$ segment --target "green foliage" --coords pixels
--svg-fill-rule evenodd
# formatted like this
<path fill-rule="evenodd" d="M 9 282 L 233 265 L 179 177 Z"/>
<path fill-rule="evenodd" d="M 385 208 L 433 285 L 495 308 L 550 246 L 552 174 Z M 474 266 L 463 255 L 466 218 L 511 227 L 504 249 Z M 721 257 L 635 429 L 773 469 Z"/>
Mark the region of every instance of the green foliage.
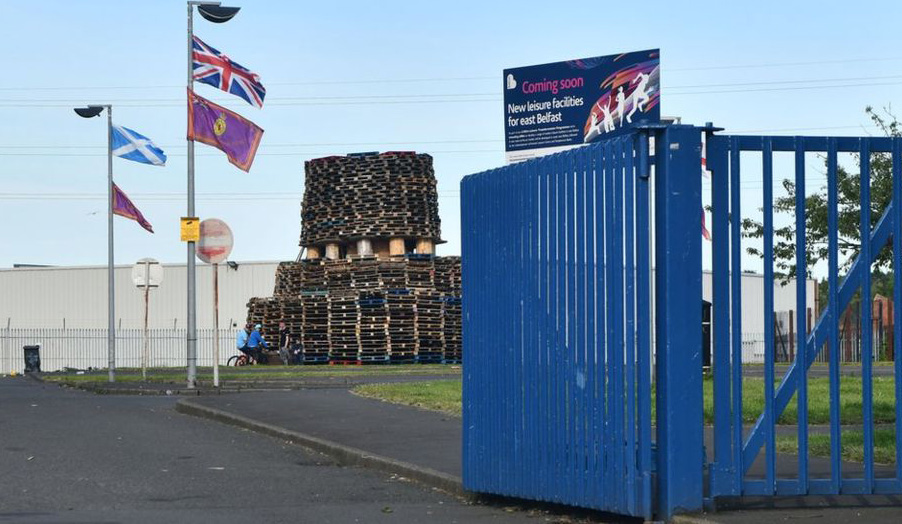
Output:
<path fill-rule="evenodd" d="M 851 173 L 842 166 L 837 169 L 838 209 L 838 248 L 846 262 L 840 270 L 847 269 L 859 250 L 861 214 L 860 206 L 861 182 L 859 172 Z M 796 272 L 795 219 L 796 189 L 794 180 L 784 179 L 781 183 L 787 194 L 774 198 L 774 215 L 783 214 L 793 219 L 790 224 L 774 229 L 774 256 L 775 272 L 794 279 Z M 807 276 L 811 277 L 811 269 L 817 261 L 828 259 L 828 198 L 826 185 L 805 198 L 806 219 L 805 223 Z M 870 175 L 871 205 L 869 211 L 870 229 L 874 226 L 892 199 L 892 156 L 885 153 L 873 153 L 870 158 Z M 902 128 L 890 108 L 885 108 L 882 115 L 870 107 L 866 107 L 866 113 L 887 137 L 902 137 Z M 761 239 L 764 233 L 763 223 L 748 218 L 742 220 L 743 237 Z M 889 268 L 891 261 L 891 250 L 882 250 L 875 263 L 876 269 Z M 763 258 L 763 252 L 755 247 L 749 247 L 746 252 Z M 860 171 L 861 158 L 855 155 Z"/>

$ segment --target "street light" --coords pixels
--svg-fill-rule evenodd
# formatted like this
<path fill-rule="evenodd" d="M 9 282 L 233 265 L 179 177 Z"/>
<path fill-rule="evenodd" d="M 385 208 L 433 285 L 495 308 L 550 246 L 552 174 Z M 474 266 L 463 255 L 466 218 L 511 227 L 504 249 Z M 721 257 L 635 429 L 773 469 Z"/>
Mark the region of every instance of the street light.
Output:
<path fill-rule="evenodd" d="M 187 335 L 186 339 L 188 368 L 187 373 L 187 388 L 192 389 L 196 386 L 197 339 L 196 326 L 196 285 L 195 242 L 189 240 L 187 250 Z M 188 24 L 187 41 L 187 87 L 190 92 L 193 86 L 193 10 L 195 5 L 203 18 L 214 23 L 224 23 L 233 18 L 240 8 L 234 7 L 223 7 L 219 1 L 206 1 L 188 0 L 187 5 Z M 195 174 L 194 140 L 187 139 L 187 215 L 195 218 Z"/>
<path fill-rule="evenodd" d="M 240 7 L 224 7 L 219 5 L 219 1 L 214 3 L 198 3 L 198 11 L 204 19 L 214 23 L 224 23 L 232 19 L 240 9 Z"/>
<path fill-rule="evenodd" d="M 85 107 L 74 108 L 75 113 L 84 118 L 92 118 L 100 115 L 103 110 L 107 108 L 108 124 L 107 134 L 108 138 L 108 354 L 109 382 L 115 382 L 115 310 L 114 293 L 115 289 L 114 280 L 113 200 L 112 189 L 113 185 L 112 150 L 112 105 L 89 105 Z"/>

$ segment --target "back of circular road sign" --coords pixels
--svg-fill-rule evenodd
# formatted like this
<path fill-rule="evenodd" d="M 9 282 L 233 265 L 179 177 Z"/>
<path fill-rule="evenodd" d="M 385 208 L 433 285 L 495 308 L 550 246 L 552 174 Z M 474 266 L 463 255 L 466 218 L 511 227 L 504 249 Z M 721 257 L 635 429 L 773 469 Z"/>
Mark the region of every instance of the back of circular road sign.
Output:
<path fill-rule="evenodd" d="M 163 280 L 163 268 L 158 261 L 152 258 L 142 258 L 133 266 L 132 273 L 132 279 L 137 288 L 141 288 L 145 287 L 152 288 L 156 288 L 160 286 Z"/>
<path fill-rule="evenodd" d="M 216 264 L 225 261 L 231 252 L 233 245 L 233 236 L 229 227 L 224 221 L 214 218 L 203 220 L 200 224 L 200 237 L 197 247 L 197 257 L 202 261 L 207 263 Z"/>

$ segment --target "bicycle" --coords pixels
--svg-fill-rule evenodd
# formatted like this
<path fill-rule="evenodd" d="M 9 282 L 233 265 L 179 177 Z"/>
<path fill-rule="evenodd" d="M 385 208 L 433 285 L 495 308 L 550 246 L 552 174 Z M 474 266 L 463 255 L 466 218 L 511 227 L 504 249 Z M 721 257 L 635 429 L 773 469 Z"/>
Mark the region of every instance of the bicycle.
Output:
<path fill-rule="evenodd" d="M 257 363 L 256 359 L 244 353 L 238 355 L 234 355 L 229 358 L 227 362 L 227 366 L 241 367 L 243 366 L 252 365 Z"/>

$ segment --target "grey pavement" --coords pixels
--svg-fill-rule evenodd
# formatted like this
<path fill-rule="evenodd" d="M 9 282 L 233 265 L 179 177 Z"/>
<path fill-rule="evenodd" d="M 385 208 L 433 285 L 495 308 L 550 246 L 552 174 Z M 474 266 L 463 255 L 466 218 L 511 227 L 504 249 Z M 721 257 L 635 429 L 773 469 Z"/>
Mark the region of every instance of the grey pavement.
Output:
<path fill-rule="evenodd" d="M 33 523 L 144 522 L 241 523 L 246 522 L 385 523 L 432 522 L 541 522 L 555 519 L 542 514 L 478 505 L 380 471 L 340 466 L 328 456 L 273 438 L 176 412 L 174 397 L 98 395 L 39 382 L 23 377 L 0 379 L 0 522 Z"/>
<path fill-rule="evenodd" d="M 243 392 L 236 394 L 182 398 L 176 407 L 179 411 L 213 419 L 264 434 L 264 441 L 290 442 L 321 452 L 324 463 L 352 466 L 365 466 L 378 477 L 390 480 L 414 479 L 429 493 L 428 486 L 437 486 L 450 493 L 461 493 L 461 422 L 460 418 L 360 397 L 351 393 L 346 386 L 275 391 Z M 803 499 L 779 499 L 773 508 L 773 501 L 765 499 L 746 499 L 731 502 L 732 506 L 720 506 L 720 512 L 684 518 L 684 522 L 713 522 L 738 523 L 801 519 L 826 523 L 865 522 L 902 522 L 902 497 L 863 498 L 851 497 L 810 497 Z M 797 457 L 793 455 L 778 455 L 778 476 L 795 476 Z M 829 477 L 829 460 L 812 457 L 810 463 L 811 477 Z M 750 478 L 763 476 L 763 465 L 760 457 L 750 470 Z M 843 463 L 846 475 L 860 474 L 859 464 Z M 891 468 L 877 467 L 877 477 L 891 476 Z M 175 400 L 170 397 L 156 397 L 171 409 Z M 570 522 L 567 508 L 556 508 L 555 512 Z M 711 431 L 708 427 L 706 435 L 708 453 L 712 452 Z M 829 507 L 838 504 L 846 506 L 868 502 L 872 507 Z M 585 518 L 592 521 L 609 519 L 605 516 L 592 514 Z M 519 502 L 504 500 L 501 504 L 519 506 Z M 779 432 L 792 432 L 795 427 L 784 427 Z M 524 507 L 542 508 L 525 502 Z M 238 431 L 245 436 L 254 433 Z"/>
<path fill-rule="evenodd" d="M 260 423 L 263 430 L 284 431 L 286 436 L 311 437 L 315 445 L 323 441 L 338 445 L 342 454 L 350 449 L 361 455 L 380 457 L 386 462 L 374 465 L 380 469 L 403 472 L 423 468 L 443 474 L 437 480 L 426 475 L 423 480 L 447 486 L 448 476 L 460 487 L 461 453 L 461 422 L 460 418 L 360 397 L 340 388 L 278 392 L 243 393 L 238 395 L 184 399 L 179 404 L 201 407 L 224 416 L 220 420 L 233 423 Z M 902 522 L 902 497 L 832 497 L 811 497 L 803 499 L 779 499 L 776 509 L 763 505 L 771 500 L 749 498 L 731 502 L 733 508 L 706 515 L 689 517 L 685 522 L 715 522 L 736 523 L 802 519 L 825 523 L 866 522 Z M 778 454 L 777 474 L 782 477 L 796 476 L 797 459 L 796 455 Z M 829 478 L 829 459 L 811 457 L 809 467 L 812 478 Z M 845 476 L 861 476 L 861 464 L 845 462 L 843 468 Z M 750 470 L 748 478 L 763 478 L 763 459 L 759 457 Z M 893 477 L 893 468 L 876 466 L 876 477 Z M 707 452 L 712 451 L 711 428 L 706 428 Z M 778 428 L 781 434 L 796 431 L 795 426 Z M 847 507 L 869 502 L 873 507 Z M 811 432 L 820 432 L 826 428 L 814 427 Z M 822 505 L 838 505 L 846 507 L 819 507 Z"/>
<path fill-rule="evenodd" d="M 392 404 L 355 395 L 346 389 L 317 389 L 317 390 L 274 392 L 253 392 L 217 397 L 201 397 L 183 402 L 217 409 L 253 420 L 261 421 L 294 432 L 337 443 L 373 454 L 421 466 L 456 477 L 459 483 L 461 472 L 461 422 L 459 418 L 430 411 Z"/>

